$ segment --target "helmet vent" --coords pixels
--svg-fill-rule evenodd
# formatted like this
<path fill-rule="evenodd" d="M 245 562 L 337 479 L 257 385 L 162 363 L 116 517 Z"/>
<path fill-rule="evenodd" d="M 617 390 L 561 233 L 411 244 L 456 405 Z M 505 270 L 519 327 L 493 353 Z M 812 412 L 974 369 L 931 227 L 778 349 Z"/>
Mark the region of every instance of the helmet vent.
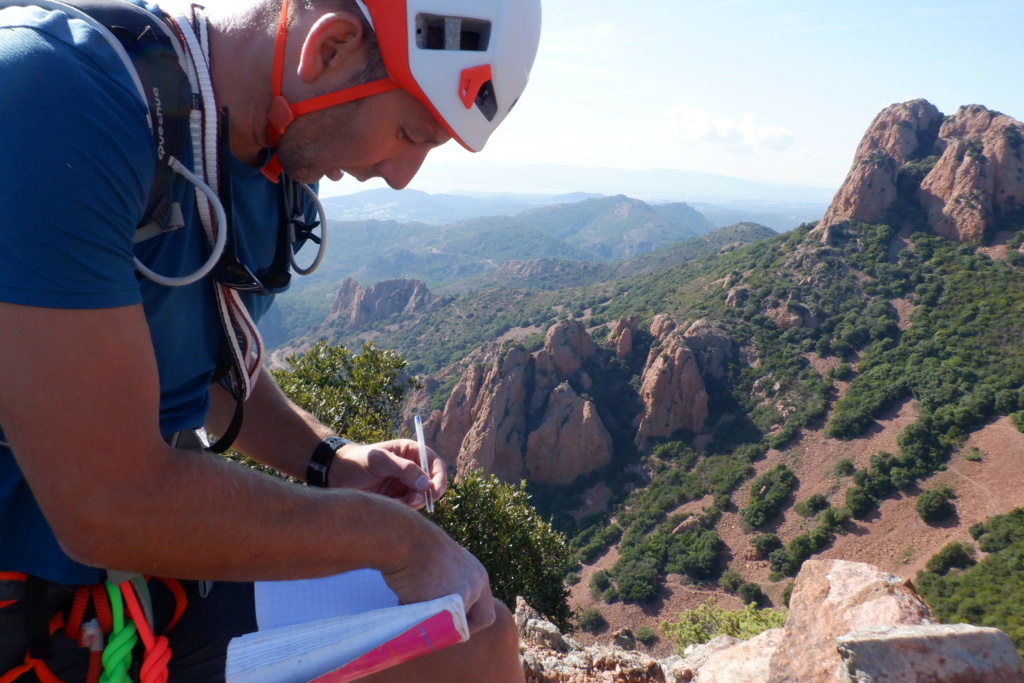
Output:
<path fill-rule="evenodd" d="M 494 91 L 493 81 L 489 80 L 481 86 L 481 87 L 474 102 L 479 110 L 488 121 L 492 121 L 497 113 L 498 107 Z"/>
<path fill-rule="evenodd" d="M 416 16 L 416 43 L 418 48 L 430 50 L 487 51 L 491 30 L 491 22 L 486 20 L 426 14 L 421 13 Z"/>

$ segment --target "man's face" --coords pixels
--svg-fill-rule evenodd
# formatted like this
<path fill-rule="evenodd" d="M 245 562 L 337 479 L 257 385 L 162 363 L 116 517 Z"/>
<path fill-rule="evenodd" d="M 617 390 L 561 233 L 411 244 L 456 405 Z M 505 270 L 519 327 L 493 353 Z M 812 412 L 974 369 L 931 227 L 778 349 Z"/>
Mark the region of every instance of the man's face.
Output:
<path fill-rule="evenodd" d="M 278 150 L 279 159 L 285 172 L 298 182 L 311 183 L 325 176 L 337 181 L 345 172 L 361 182 L 374 177 L 382 177 L 393 189 L 403 189 L 412 180 L 430 150 L 448 141 L 451 136 L 415 98 L 401 90 L 394 90 L 297 117 L 281 137 Z"/>

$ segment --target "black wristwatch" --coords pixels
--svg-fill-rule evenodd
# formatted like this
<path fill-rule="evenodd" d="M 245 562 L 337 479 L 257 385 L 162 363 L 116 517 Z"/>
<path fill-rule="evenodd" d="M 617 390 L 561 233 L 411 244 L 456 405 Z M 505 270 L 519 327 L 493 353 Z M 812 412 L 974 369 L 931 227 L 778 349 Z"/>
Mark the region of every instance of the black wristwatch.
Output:
<path fill-rule="evenodd" d="M 306 477 L 306 482 L 309 486 L 325 488 L 328 486 L 328 474 L 336 452 L 340 447 L 356 442 L 337 436 L 328 436 L 318 444 L 307 466 Z"/>

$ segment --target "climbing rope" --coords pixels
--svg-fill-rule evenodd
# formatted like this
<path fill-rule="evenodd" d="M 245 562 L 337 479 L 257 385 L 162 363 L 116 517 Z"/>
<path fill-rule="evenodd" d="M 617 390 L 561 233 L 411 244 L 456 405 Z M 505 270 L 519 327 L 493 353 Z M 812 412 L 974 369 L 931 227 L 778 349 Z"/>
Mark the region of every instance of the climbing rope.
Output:
<path fill-rule="evenodd" d="M 100 683 L 132 683 L 129 674 L 132 658 L 132 651 L 138 640 L 138 636 L 136 624 L 132 622 L 125 623 L 123 603 L 118 588 L 108 581 L 103 581 L 110 601 L 112 616 L 112 630 L 102 655 L 103 671 L 100 677 Z"/>

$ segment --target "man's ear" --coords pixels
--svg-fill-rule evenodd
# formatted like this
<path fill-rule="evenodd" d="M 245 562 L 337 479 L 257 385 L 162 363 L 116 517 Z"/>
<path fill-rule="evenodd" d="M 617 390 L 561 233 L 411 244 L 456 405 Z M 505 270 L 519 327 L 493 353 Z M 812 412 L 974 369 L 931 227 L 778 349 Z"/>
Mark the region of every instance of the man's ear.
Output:
<path fill-rule="evenodd" d="M 346 12 L 336 12 L 321 16 L 309 30 L 302 45 L 298 69 L 298 75 L 303 82 L 311 83 L 326 75 L 331 77 L 343 71 L 342 80 L 346 80 L 362 68 L 364 39 L 361 21 L 353 14 Z"/>

